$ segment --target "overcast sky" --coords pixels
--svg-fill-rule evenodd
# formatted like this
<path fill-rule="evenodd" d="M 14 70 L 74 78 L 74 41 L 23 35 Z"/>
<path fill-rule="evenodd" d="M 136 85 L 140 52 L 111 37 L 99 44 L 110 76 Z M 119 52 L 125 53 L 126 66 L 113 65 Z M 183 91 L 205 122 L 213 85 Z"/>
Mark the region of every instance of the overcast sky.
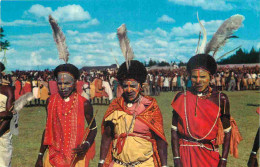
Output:
<path fill-rule="evenodd" d="M 116 35 L 116 30 L 121 24 L 125 23 L 127 27 L 129 39 L 137 60 L 143 61 L 147 61 L 151 58 L 155 60 L 177 61 L 187 61 L 195 52 L 198 40 L 198 36 L 200 29 L 196 16 L 197 11 L 202 22 L 207 30 L 209 40 L 214 33 L 224 20 L 235 14 L 242 14 L 245 18 L 242 26 L 235 34 L 240 38 L 230 40 L 217 57 L 224 53 L 240 45 L 245 49 L 250 50 L 253 46 L 258 50 L 260 47 L 260 0 L 218 0 L 216 1 L 210 0 L 107 0 L 61 1 L 49 0 L 40 1 L 1 1 L 1 20 L 0 24 L 4 29 L 5 38 L 12 44 L 6 54 L 8 63 L 7 67 L 11 70 L 18 69 L 22 70 L 52 68 L 64 62 L 58 59 L 58 53 L 52 35 L 52 31 L 48 21 L 48 15 L 50 14 L 57 20 L 65 35 L 70 54 L 69 62 L 79 67 L 94 65 L 109 65 L 115 63 L 115 57 L 120 64 L 124 61 Z M 0 52 L 1 59 L 4 52 Z"/>

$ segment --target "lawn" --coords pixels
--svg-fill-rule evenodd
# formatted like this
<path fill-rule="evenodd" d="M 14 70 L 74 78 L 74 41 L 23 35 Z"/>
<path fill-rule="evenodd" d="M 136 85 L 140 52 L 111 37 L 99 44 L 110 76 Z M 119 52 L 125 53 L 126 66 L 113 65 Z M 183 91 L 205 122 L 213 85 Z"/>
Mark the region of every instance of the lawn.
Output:
<path fill-rule="evenodd" d="M 225 92 L 228 96 L 230 100 L 231 106 L 231 113 L 237 122 L 241 133 L 243 137 L 243 141 L 239 144 L 239 157 L 237 160 L 229 155 L 228 162 L 228 166 L 233 167 L 245 167 L 250 153 L 251 151 L 255 135 L 259 126 L 259 116 L 255 113 L 256 109 L 260 104 L 260 92 L 254 91 L 243 91 L 239 92 Z M 45 125 L 46 116 L 45 107 L 27 107 L 22 110 L 20 114 L 19 127 L 19 135 L 13 137 L 13 146 L 14 148 L 12 162 L 12 167 L 33 167 L 36 161 L 38 155 L 42 133 Z M 172 111 L 170 104 L 176 93 L 170 92 L 165 93 L 161 93 L 160 97 L 156 97 L 164 118 L 164 127 L 167 139 L 169 143 L 168 152 L 168 165 L 173 166 L 172 154 L 170 144 L 171 111 Z M 99 111 L 96 119 L 98 127 L 98 133 L 96 137 L 96 155 L 94 159 L 90 164 L 90 167 L 96 167 L 99 160 L 99 151 L 101 138 L 100 129 L 101 121 L 106 110 L 108 106 L 102 105 L 94 105 L 94 109 Z"/>

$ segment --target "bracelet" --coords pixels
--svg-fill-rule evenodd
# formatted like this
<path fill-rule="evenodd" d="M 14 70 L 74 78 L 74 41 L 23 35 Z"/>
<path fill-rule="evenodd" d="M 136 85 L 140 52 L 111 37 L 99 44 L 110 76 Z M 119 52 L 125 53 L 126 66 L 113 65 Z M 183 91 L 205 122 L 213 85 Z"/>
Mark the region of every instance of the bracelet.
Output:
<path fill-rule="evenodd" d="M 39 156 L 43 156 L 43 153 L 39 152 L 38 154 Z"/>
<path fill-rule="evenodd" d="M 89 130 L 93 130 L 97 128 L 97 126 L 91 129 Z"/>
<path fill-rule="evenodd" d="M 221 158 L 221 160 L 226 161 L 228 160 L 225 158 Z"/>
<path fill-rule="evenodd" d="M 171 125 L 171 129 L 175 131 L 179 130 L 178 129 L 177 126 Z"/>
<path fill-rule="evenodd" d="M 164 166 L 160 166 L 163 167 L 169 167 L 166 165 L 162 165 Z"/>
<path fill-rule="evenodd" d="M 253 151 L 250 153 L 256 155 L 258 153 Z"/>
<path fill-rule="evenodd" d="M 173 157 L 174 161 L 176 159 L 180 159 L 180 157 L 178 155 L 177 157 Z"/>
<path fill-rule="evenodd" d="M 99 164 L 104 164 L 105 160 L 101 160 L 100 159 Z"/>
<path fill-rule="evenodd" d="M 83 144 L 87 143 L 90 147 L 90 142 L 88 141 L 84 141 Z"/>

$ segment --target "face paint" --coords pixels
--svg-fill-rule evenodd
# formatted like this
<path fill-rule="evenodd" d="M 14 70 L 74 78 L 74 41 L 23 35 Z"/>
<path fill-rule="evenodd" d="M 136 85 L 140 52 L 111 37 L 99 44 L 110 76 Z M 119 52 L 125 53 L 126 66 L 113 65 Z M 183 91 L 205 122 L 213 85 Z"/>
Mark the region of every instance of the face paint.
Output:
<path fill-rule="evenodd" d="M 126 99 L 126 101 L 130 102 L 135 100 L 139 94 L 140 90 L 140 82 L 139 84 L 136 80 L 132 79 L 126 79 L 128 80 L 124 80 L 122 84 L 124 95 L 124 96 Z"/>
<path fill-rule="evenodd" d="M 201 92 L 203 91 L 208 87 L 210 79 L 210 75 L 208 71 L 201 69 L 195 69 L 191 71 L 191 78 L 193 89 L 194 87 L 196 91 Z"/>
<path fill-rule="evenodd" d="M 58 89 L 59 93 L 61 96 L 61 97 L 65 98 L 70 96 L 71 94 L 75 89 L 75 81 L 74 77 L 70 74 L 65 72 L 61 72 L 59 73 L 58 74 L 58 80 L 57 85 L 58 83 Z"/>

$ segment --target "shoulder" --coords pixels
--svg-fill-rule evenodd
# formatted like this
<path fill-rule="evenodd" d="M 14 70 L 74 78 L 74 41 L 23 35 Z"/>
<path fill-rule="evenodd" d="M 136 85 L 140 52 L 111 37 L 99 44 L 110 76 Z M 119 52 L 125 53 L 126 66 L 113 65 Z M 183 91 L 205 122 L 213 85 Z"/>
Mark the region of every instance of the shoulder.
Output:
<path fill-rule="evenodd" d="M 174 103 L 180 96 L 184 95 L 184 92 L 178 92 L 175 96 L 173 100 Z"/>

